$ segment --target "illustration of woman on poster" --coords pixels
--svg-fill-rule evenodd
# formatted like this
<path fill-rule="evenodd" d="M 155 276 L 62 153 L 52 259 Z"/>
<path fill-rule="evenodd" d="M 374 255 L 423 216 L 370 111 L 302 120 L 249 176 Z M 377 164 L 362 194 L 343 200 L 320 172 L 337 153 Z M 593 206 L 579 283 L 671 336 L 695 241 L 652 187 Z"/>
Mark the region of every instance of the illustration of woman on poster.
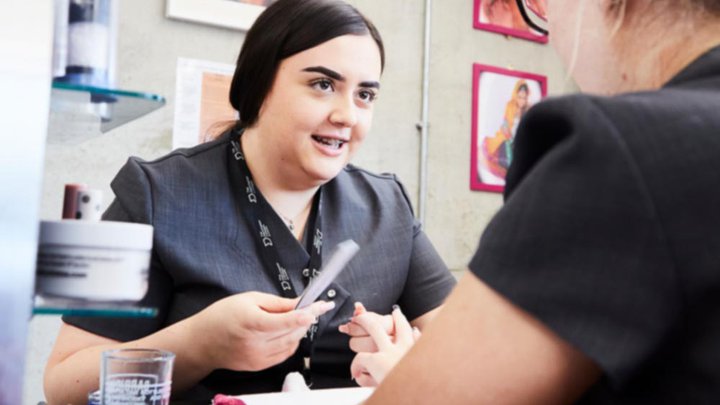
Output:
<path fill-rule="evenodd" d="M 497 131 L 494 136 L 485 138 L 482 143 L 482 156 L 490 172 L 499 177 L 504 178 L 508 168 L 512 160 L 512 145 L 515 133 L 519 124 L 520 120 L 530 106 L 528 100 L 530 93 L 529 86 L 525 80 L 518 80 L 513 89 L 511 97 L 506 105 L 501 126 Z"/>

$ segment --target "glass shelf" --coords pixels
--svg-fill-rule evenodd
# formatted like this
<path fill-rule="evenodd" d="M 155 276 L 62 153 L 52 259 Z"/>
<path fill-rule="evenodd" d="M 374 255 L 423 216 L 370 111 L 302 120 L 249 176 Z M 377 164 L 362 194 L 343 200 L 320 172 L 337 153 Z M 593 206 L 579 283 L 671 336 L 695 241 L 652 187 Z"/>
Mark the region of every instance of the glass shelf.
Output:
<path fill-rule="evenodd" d="M 157 308 L 141 307 L 131 302 L 102 302 L 53 298 L 39 296 L 35 296 L 33 312 L 34 315 L 64 315 L 90 317 L 118 317 L 151 318 L 157 315 Z"/>
<path fill-rule="evenodd" d="M 165 105 L 165 98 L 158 95 L 147 93 L 103 88 L 59 82 L 52 82 L 52 90 L 48 142 L 53 143 L 77 143 L 106 132 L 149 113 Z"/>

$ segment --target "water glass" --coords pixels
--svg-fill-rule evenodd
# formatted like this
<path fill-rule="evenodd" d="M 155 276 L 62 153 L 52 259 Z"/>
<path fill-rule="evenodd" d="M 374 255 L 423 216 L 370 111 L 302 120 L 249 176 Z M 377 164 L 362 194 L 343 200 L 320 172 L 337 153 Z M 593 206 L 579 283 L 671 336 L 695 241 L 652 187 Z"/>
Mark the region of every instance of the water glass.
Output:
<path fill-rule="evenodd" d="M 172 369 L 175 356 L 172 352 L 152 349 L 116 349 L 103 352 L 100 381 L 101 405 L 168 405 L 170 400 Z"/>

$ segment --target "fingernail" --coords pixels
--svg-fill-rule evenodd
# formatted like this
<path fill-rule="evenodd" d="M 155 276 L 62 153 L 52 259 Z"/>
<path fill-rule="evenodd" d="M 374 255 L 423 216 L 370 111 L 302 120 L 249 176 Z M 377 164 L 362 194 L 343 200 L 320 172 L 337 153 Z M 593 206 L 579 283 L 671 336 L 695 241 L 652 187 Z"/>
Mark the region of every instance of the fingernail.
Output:
<path fill-rule="evenodd" d="M 335 302 L 333 301 L 328 301 L 330 302 L 326 302 L 325 306 L 324 304 L 324 309 L 327 311 L 329 311 L 335 308 L 336 306 Z"/>
<path fill-rule="evenodd" d="M 392 305 L 392 310 L 395 311 L 399 311 L 401 312 L 400 306 L 396 304 Z"/>
<path fill-rule="evenodd" d="M 343 324 L 338 326 L 338 330 L 343 333 L 347 333 L 348 328 L 347 327 L 347 326 Z"/>

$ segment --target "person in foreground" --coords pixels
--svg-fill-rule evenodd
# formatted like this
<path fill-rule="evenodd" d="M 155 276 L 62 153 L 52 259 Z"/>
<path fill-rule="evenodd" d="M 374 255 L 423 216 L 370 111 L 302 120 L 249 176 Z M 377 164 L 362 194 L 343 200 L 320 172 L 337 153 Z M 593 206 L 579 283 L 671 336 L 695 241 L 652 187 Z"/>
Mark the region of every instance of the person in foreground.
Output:
<path fill-rule="evenodd" d="M 382 376 L 414 340 L 390 340 L 377 333 L 378 353 L 357 355 L 352 372 L 364 384 L 383 381 L 366 404 L 716 404 L 720 395 L 720 213 L 720 48 L 720 0 L 552 0 L 548 2 L 550 38 L 582 89 L 591 94 L 548 99 L 530 109 L 517 132 L 514 161 L 508 173 L 505 204 L 485 230 L 469 269 L 421 338 L 383 380 Z M 354 322 L 373 332 L 373 321 L 359 314 Z"/>
<path fill-rule="evenodd" d="M 388 314 L 396 303 L 408 310 L 412 324 L 421 328 L 430 319 L 454 286 L 454 280 L 414 218 L 408 197 L 393 175 L 376 175 L 347 164 L 361 145 L 369 129 L 384 62 L 383 44 L 375 27 L 353 7 L 339 0 L 278 0 L 264 11 L 244 39 L 229 97 L 241 118 L 216 140 L 188 150 L 179 150 L 149 163 L 132 157 L 112 183 L 116 197 L 103 218 L 110 220 L 150 223 L 155 231 L 149 292 L 140 305 L 159 308 L 156 319 L 134 320 L 66 317 L 45 371 L 45 392 L 50 404 L 85 404 L 88 392 L 97 389 L 101 351 L 112 348 L 137 347 L 165 349 L 177 354 L 172 383 L 174 400 L 197 400 L 206 404 L 215 393 L 234 394 L 279 391 L 288 372 L 302 371 L 313 388 L 353 386 L 349 371 L 353 355 L 346 336 L 337 330 L 353 313 L 355 300 L 365 302 L 372 315 Z M 321 268 L 322 262 L 339 242 L 353 238 L 362 248 L 340 276 L 308 310 L 294 310 L 297 296 Z"/>

